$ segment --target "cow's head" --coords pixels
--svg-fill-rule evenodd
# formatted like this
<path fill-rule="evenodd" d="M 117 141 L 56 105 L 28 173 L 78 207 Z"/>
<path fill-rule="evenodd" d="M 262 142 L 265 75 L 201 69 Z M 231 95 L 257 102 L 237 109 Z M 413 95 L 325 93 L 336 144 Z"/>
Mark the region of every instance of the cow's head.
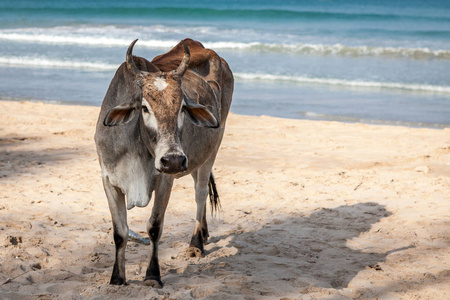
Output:
<path fill-rule="evenodd" d="M 146 72 L 138 69 L 132 56 L 133 47 L 137 40 L 134 40 L 127 49 L 126 60 L 127 68 L 142 91 L 140 100 L 136 102 L 131 99 L 124 99 L 123 103 L 113 108 L 107 115 L 104 121 L 105 126 L 114 126 L 127 123 L 139 115 L 142 136 L 147 148 L 155 159 L 155 168 L 162 173 L 175 174 L 185 171 L 188 166 L 188 160 L 181 146 L 180 139 L 181 130 L 184 122 L 185 116 L 196 125 L 204 127 L 216 128 L 220 125 L 214 115 L 203 106 L 187 98 L 181 88 L 181 79 L 187 70 L 190 58 L 189 48 L 183 40 L 184 56 L 177 69 L 169 72 Z"/>

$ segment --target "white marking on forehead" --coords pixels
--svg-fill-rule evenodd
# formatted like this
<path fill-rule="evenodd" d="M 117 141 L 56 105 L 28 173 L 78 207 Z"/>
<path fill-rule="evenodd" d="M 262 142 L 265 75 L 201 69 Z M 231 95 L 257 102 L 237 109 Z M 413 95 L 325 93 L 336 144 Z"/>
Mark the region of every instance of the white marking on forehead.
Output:
<path fill-rule="evenodd" d="M 165 89 L 168 85 L 168 84 L 164 78 L 162 77 L 156 77 L 155 81 L 153 83 L 158 90 L 161 91 Z"/>

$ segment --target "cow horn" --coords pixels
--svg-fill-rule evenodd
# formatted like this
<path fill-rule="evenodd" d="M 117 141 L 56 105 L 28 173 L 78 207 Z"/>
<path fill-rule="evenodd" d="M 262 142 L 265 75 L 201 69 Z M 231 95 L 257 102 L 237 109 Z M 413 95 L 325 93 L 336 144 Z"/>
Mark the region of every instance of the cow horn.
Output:
<path fill-rule="evenodd" d="M 174 75 L 183 76 L 186 71 L 187 70 L 190 59 L 190 52 L 188 47 L 185 41 L 183 40 L 182 42 L 184 50 L 184 55 L 182 60 L 180 64 L 177 69 L 173 71 L 173 73 Z"/>
<path fill-rule="evenodd" d="M 126 62 L 127 68 L 132 75 L 134 76 L 138 75 L 140 71 L 137 67 L 135 63 L 132 55 L 132 51 L 135 44 L 138 40 L 139 39 L 137 39 L 133 41 L 128 48 L 126 55 Z"/>

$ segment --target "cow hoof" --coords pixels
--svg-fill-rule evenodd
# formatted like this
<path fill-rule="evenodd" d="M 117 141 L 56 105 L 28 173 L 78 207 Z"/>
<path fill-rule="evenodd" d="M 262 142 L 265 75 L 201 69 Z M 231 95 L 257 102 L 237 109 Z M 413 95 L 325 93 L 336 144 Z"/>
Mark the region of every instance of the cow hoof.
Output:
<path fill-rule="evenodd" d="M 209 236 L 208 234 L 203 234 L 202 237 L 203 235 L 203 239 L 202 239 L 204 244 L 207 244 Z"/>
<path fill-rule="evenodd" d="M 159 289 L 162 288 L 163 288 L 163 284 L 161 280 L 158 278 L 147 278 L 143 280 L 143 285 L 148 286 Z"/>
<path fill-rule="evenodd" d="M 190 246 L 187 250 L 186 252 L 188 257 L 204 257 L 205 255 L 204 251 L 196 247 L 192 246 Z"/>
<path fill-rule="evenodd" d="M 126 285 L 126 282 L 124 278 L 111 278 L 110 283 L 110 285 Z"/>

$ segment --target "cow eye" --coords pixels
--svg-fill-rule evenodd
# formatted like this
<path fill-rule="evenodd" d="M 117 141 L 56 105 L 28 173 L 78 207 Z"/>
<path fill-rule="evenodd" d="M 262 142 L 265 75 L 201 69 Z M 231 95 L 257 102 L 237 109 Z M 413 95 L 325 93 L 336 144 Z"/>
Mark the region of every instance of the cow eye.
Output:
<path fill-rule="evenodd" d="M 146 106 L 142 106 L 142 108 L 143 112 L 148 113 L 149 111 L 147 107 Z"/>

